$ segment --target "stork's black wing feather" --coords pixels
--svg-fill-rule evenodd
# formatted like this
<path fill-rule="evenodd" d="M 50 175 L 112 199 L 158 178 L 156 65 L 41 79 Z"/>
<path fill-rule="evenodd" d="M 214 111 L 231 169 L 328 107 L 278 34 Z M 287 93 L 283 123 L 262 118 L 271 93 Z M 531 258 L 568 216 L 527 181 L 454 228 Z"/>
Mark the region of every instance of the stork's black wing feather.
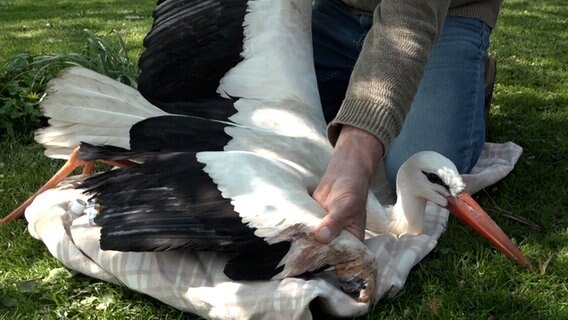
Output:
<path fill-rule="evenodd" d="M 176 114 L 193 116 L 224 121 L 228 121 L 229 117 L 235 114 L 237 111 L 234 106 L 234 100 L 217 97 L 218 98 L 197 98 L 190 101 L 162 102 L 161 101 L 156 105 L 161 109 L 171 114 Z M 154 82 L 160 82 L 160 79 L 155 79 Z"/>
<path fill-rule="evenodd" d="M 235 281 L 247 281 L 264 279 L 268 280 L 282 271 L 283 266 L 278 267 L 278 265 L 290 248 L 290 242 L 281 242 L 271 246 L 270 250 L 241 253 L 229 259 L 224 269 L 225 275 Z"/>
<path fill-rule="evenodd" d="M 107 160 L 128 160 L 136 158 L 142 160 L 153 157 L 155 154 L 154 152 L 150 152 L 146 153 L 133 151 L 119 147 L 108 145 L 96 146 L 85 142 L 81 142 L 79 152 L 79 159 L 87 161 L 94 161 L 102 159 Z"/>
<path fill-rule="evenodd" d="M 91 195 L 100 208 L 100 213 L 94 221 L 101 226 L 101 248 L 108 250 L 131 251 L 154 251 L 187 248 L 198 250 L 249 252 L 268 249 L 268 245 L 264 240 L 255 236 L 254 231 L 243 223 L 228 199 L 223 198 L 216 185 L 203 170 L 204 166 L 196 160 L 195 153 L 185 152 L 156 154 L 142 164 L 126 169 L 112 170 L 86 179 L 79 187 L 87 189 L 86 193 Z M 137 157 L 131 153 L 124 152 L 124 157 Z"/>
<path fill-rule="evenodd" d="M 141 73 L 137 87 L 144 97 L 159 107 L 165 102 L 191 101 L 197 98 L 208 98 L 218 96 L 215 92 L 220 80 L 224 74 L 238 63 L 241 59 L 243 36 L 243 23 L 248 0 L 160 0 L 154 12 L 154 22 L 151 30 L 147 35 L 144 41 L 145 50 L 139 61 Z"/>
<path fill-rule="evenodd" d="M 138 152 L 111 146 L 95 146 L 82 142 L 79 155 L 84 160 L 103 159 L 122 160 L 135 158 L 145 160 L 142 164 L 126 169 L 115 169 L 86 179 L 77 187 L 86 189 L 85 193 L 91 195 L 96 202 L 100 212 L 95 221 L 101 228 L 100 246 L 104 250 L 131 251 L 163 251 L 184 248 L 207 251 L 235 252 L 239 253 L 229 260 L 224 270 L 226 275 L 233 280 L 268 280 L 281 271 L 277 266 L 290 248 L 290 242 L 283 242 L 271 245 L 253 234 L 255 230 L 244 225 L 228 199 L 223 198 L 212 180 L 203 170 L 204 165 L 197 161 L 193 152 L 174 152 L 170 153 Z"/>
<path fill-rule="evenodd" d="M 231 138 L 223 129 L 231 124 L 196 117 L 184 116 L 163 116 L 161 117 L 155 117 L 144 120 L 134 125 L 130 130 L 130 148 L 139 152 L 166 152 L 181 151 L 188 152 L 211 151 L 221 151 Z"/>

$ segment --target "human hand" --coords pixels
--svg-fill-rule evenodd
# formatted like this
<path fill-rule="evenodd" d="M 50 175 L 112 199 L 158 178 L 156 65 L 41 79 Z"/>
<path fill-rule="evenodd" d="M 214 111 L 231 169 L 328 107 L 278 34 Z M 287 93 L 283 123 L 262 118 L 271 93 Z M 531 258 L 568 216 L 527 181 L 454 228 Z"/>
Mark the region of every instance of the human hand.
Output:
<path fill-rule="evenodd" d="M 333 239 L 343 230 L 347 230 L 361 240 L 364 240 L 366 216 L 366 205 L 371 177 L 383 154 L 383 145 L 375 136 L 364 130 L 346 125 L 342 129 L 325 173 L 313 194 L 313 198 L 328 212 L 315 230 L 315 239 L 322 243 L 328 243 Z"/>

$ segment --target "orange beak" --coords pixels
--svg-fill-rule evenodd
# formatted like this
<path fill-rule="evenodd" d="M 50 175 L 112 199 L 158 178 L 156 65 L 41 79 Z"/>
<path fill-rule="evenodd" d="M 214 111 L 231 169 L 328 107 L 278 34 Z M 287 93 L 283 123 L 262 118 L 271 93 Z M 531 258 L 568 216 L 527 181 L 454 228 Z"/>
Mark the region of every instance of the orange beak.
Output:
<path fill-rule="evenodd" d="M 515 261 L 520 265 L 524 267 L 531 267 L 528 260 L 511 240 L 494 221 L 467 192 L 462 192 L 457 195 L 448 197 L 448 210 L 456 216 L 460 220 L 471 227 L 475 231 L 487 239 L 494 246 L 509 258 Z"/>

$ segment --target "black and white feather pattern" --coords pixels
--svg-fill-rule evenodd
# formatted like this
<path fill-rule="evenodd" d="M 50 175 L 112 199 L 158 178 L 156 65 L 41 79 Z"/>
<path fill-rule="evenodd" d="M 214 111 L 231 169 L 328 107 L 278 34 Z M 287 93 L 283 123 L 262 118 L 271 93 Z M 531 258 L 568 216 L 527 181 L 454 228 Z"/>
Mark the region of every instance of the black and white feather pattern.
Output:
<path fill-rule="evenodd" d="M 49 119 L 49 127 L 36 132 L 35 140 L 46 148 L 45 155 L 54 158 L 67 159 L 72 150 L 82 141 L 100 145 L 104 144 L 136 149 L 149 147 L 141 144 L 140 133 L 147 132 L 154 140 L 158 129 L 173 131 L 160 117 L 171 116 L 168 121 L 186 121 L 191 123 L 191 119 L 180 120 L 181 115 L 206 119 L 195 126 L 205 125 L 206 121 L 213 120 L 225 121 L 237 111 L 233 108 L 234 100 L 220 98 L 216 92 L 220 78 L 241 59 L 242 43 L 242 27 L 247 1 L 241 0 L 191 0 L 177 1 L 159 1 L 154 13 L 155 23 L 144 41 L 146 48 L 139 62 L 141 72 L 138 91 L 105 76 L 81 67 L 68 68 L 58 77 L 48 84 L 46 99 L 41 104 L 42 111 Z M 169 142 L 187 140 L 187 134 L 177 131 L 185 136 L 170 138 L 168 132 L 163 133 Z M 169 145 L 166 150 L 172 150 Z"/>
<path fill-rule="evenodd" d="M 154 14 L 155 22 L 145 41 L 146 50 L 140 61 L 139 92 L 90 71 L 73 67 L 50 87 L 53 94 L 42 107 L 51 118 L 51 127 L 39 133 L 36 139 L 46 146 L 47 154 L 58 155 L 84 141 L 94 145 L 111 145 L 119 149 L 83 145 L 82 158 L 135 159 L 141 163 L 133 168 L 110 171 L 86 180 L 82 186 L 98 205 L 100 212 L 96 220 L 101 227 L 101 245 L 103 249 L 126 251 L 172 250 L 181 248 L 238 252 L 244 254 L 257 253 L 257 257 L 272 257 L 258 265 L 269 266 L 271 278 L 277 265 L 286 265 L 279 277 L 296 274 L 300 270 L 288 266 L 287 261 L 298 258 L 302 249 L 294 244 L 294 233 L 283 232 L 299 226 L 303 233 L 318 225 L 325 212 L 310 196 L 324 172 L 332 149 L 325 135 L 325 123 L 320 105 L 311 47 L 311 0 L 276 1 L 169 1 L 159 1 Z M 97 118 L 73 122 L 74 114 L 93 109 L 90 99 L 91 95 L 96 97 Z M 354 255 L 360 256 L 367 249 L 349 233 L 339 239 L 339 247 L 343 248 L 342 238 L 353 240 Z M 77 130 L 68 130 L 79 123 L 88 134 L 74 136 Z M 65 115 L 54 111 L 57 103 L 64 105 Z M 232 265 L 236 271 L 242 269 L 237 256 Z M 220 63 L 209 75 L 211 64 Z M 323 265 L 315 265 L 303 271 L 311 271 Z M 234 39 L 244 39 L 235 47 Z M 214 82 L 217 96 L 210 90 Z"/>
<path fill-rule="evenodd" d="M 206 98 L 215 98 L 220 78 L 241 60 L 243 37 L 242 27 L 248 1 L 238 0 L 182 0 L 174 1 L 169 0 L 158 2 L 153 14 L 154 20 L 152 28 L 145 38 L 144 43 L 145 51 L 138 62 L 142 73 L 139 80 L 139 91 L 152 103 L 194 101 L 197 97 Z"/>

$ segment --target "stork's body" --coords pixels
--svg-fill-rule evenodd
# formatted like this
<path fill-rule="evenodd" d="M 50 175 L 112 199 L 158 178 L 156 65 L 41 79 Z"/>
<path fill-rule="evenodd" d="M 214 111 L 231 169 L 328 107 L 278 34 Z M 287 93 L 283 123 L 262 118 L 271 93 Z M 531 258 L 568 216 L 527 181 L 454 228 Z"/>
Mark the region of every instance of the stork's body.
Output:
<path fill-rule="evenodd" d="M 199 43 L 202 39 L 190 33 L 201 25 L 181 24 L 191 32 L 177 33 L 176 21 L 181 21 L 191 14 L 198 16 L 206 8 L 197 1 L 160 1 L 155 13 L 154 26 L 145 43 L 147 49 L 141 60 L 140 93 L 96 73 L 73 67 L 51 84 L 49 95 L 43 106 L 52 126 L 38 133 L 37 140 L 46 147 L 48 156 L 64 156 L 81 141 L 97 144 L 110 144 L 123 149 L 82 147 L 82 161 L 102 159 L 116 161 L 136 159 L 139 164 L 102 174 L 86 180 L 82 185 L 101 208 L 96 220 L 101 226 L 101 248 L 134 252 L 183 248 L 232 252 L 237 254 L 226 270 L 234 278 L 249 277 L 241 266 L 252 261 L 238 257 L 269 257 L 259 269 L 266 270 L 275 279 L 299 275 L 333 264 L 347 291 L 360 291 L 359 300 L 368 302 L 372 296 L 377 272 L 373 256 L 361 242 L 345 230 L 327 246 L 316 242 L 311 232 L 326 213 L 310 196 L 325 171 L 332 149 L 325 135 L 325 123 L 320 106 L 312 58 L 310 24 L 311 1 L 215 1 L 209 4 L 218 17 L 204 23 L 206 29 L 215 26 L 209 43 L 200 53 L 191 45 L 179 47 L 178 43 Z M 436 154 L 422 154 L 401 171 L 397 204 L 386 211 L 373 195 L 369 194 L 367 226 L 372 232 L 421 233 L 425 205 L 428 200 L 445 207 L 450 199 L 459 199 L 464 184 L 452 163 Z M 237 21 L 245 21 L 243 49 L 223 51 L 217 47 L 234 44 L 234 38 L 222 39 L 227 33 L 215 23 L 221 23 L 233 33 L 236 19 L 227 19 L 225 15 L 235 15 Z M 216 60 L 232 63 L 241 59 L 233 53 L 240 53 L 243 59 L 234 67 L 226 65 L 202 80 L 199 76 Z M 472 207 L 452 200 L 448 208 L 463 216 Z M 184 49 L 195 54 L 194 59 L 203 62 L 202 67 L 192 61 L 173 59 L 183 57 Z M 219 98 L 210 90 L 211 82 L 218 83 Z M 224 53 L 223 58 L 207 54 L 207 50 Z M 194 89 L 190 81 L 203 81 Z M 159 41 L 163 35 L 169 35 L 165 44 Z M 178 39 L 188 34 L 190 39 Z"/>

